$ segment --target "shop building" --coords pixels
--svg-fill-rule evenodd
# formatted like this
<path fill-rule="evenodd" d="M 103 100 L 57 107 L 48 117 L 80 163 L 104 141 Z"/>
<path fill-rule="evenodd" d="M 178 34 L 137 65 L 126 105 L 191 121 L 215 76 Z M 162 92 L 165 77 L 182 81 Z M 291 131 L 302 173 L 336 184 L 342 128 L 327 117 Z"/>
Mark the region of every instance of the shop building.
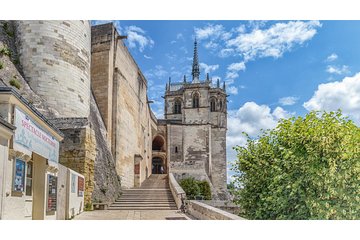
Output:
<path fill-rule="evenodd" d="M 1 220 L 2 212 L 2 201 L 3 197 L 4 173 L 4 162 L 8 157 L 8 153 L 10 140 L 14 133 L 15 127 L 7 122 L 0 116 L 0 218 Z"/>
<path fill-rule="evenodd" d="M 59 143 L 63 138 L 62 133 L 54 126 L 25 99 L 17 92 L 13 88 L 5 87 L 0 87 L 0 110 L 1 124 L 0 137 L 1 141 L 0 156 L 0 174 L 1 206 L 0 219 L 57 219 L 58 188 L 63 186 L 58 186 L 59 156 Z"/>

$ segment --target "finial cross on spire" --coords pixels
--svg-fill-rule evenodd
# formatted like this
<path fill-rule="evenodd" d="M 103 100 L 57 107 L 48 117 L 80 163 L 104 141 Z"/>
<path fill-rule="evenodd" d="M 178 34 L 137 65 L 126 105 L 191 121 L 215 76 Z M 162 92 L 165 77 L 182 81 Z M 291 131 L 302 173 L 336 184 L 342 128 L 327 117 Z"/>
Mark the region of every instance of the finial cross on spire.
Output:
<path fill-rule="evenodd" d="M 194 49 L 193 64 L 192 69 L 193 83 L 198 83 L 199 81 L 200 70 L 198 58 L 197 45 L 197 40 L 195 36 Z"/>

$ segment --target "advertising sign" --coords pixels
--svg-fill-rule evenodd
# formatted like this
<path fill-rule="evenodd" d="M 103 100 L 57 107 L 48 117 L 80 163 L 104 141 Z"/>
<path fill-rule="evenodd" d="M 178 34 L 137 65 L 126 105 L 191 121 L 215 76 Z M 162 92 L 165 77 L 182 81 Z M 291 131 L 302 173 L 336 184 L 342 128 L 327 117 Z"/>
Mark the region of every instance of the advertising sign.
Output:
<path fill-rule="evenodd" d="M 14 183 L 14 191 L 22 192 L 24 191 L 25 173 L 25 162 L 21 160 L 17 159 L 16 160 L 15 166 Z"/>
<path fill-rule="evenodd" d="M 57 203 L 57 177 L 49 174 L 48 177 L 48 191 L 47 198 L 48 196 L 47 203 L 47 212 L 54 211 L 56 211 Z"/>
<path fill-rule="evenodd" d="M 16 107 L 15 110 L 15 117 L 14 124 L 16 128 L 14 136 L 14 149 L 22 151 L 24 150 L 30 154 L 34 152 L 53 162 L 58 163 L 59 149 L 59 142 L 52 136 L 40 128 L 35 122 L 35 121 L 28 116 Z"/>
<path fill-rule="evenodd" d="M 83 197 L 84 195 L 84 178 L 83 178 L 79 176 L 78 177 L 78 197 Z"/>

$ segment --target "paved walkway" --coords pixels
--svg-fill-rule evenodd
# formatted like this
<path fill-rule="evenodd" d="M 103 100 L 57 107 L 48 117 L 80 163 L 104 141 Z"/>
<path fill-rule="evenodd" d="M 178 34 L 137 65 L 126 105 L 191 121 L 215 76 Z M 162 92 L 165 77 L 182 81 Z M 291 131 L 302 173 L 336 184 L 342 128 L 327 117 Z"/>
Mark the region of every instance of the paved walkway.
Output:
<path fill-rule="evenodd" d="M 75 216 L 74 220 L 190 220 L 192 218 L 182 213 L 178 210 L 96 210 L 94 211 L 85 211 L 79 215 Z"/>

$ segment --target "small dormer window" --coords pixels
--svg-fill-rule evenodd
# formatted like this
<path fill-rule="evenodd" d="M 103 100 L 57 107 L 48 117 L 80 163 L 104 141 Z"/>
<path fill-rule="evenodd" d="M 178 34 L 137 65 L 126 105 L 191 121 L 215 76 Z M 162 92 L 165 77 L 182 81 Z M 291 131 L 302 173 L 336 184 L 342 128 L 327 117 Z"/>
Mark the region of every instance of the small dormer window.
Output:
<path fill-rule="evenodd" d="M 197 93 L 196 92 L 193 96 L 193 108 L 199 108 L 199 94 Z"/>

